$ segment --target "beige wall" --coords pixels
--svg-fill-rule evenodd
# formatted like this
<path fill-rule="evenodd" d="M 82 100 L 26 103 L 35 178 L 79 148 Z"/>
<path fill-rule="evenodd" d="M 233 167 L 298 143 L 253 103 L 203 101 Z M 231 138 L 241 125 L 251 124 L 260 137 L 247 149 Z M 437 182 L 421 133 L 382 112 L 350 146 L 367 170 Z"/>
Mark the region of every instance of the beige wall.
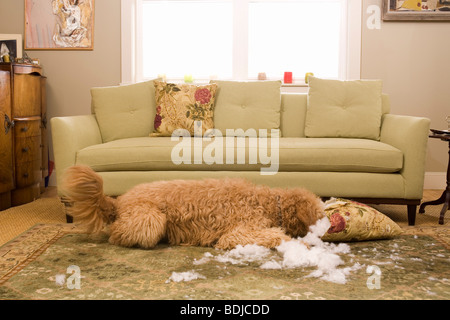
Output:
<path fill-rule="evenodd" d="M 446 128 L 445 116 L 450 114 L 450 64 L 448 60 L 450 49 L 450 22 L 382 22 L 380 30 L 370 30 L 366 27 L 367 13 L 365 13 L 368 6 L 373 4 L 381 6 L 381 0 L 363 0 L 361 78 L 383 79 L 384 91 L 391 96 L 392 113 L 429 117 L 434 128 Z M 120 0 L 95 0 L 95 7 L 94 51 L 27 51 L 30 57 L 39 58 L 48 78 L 48 117 L 85 114 L 90 113 L 90 87 L 120 84 Z M 24 33 L 24 0 L 0 0 L 0 33 Z M 446 146 L 443 142 L 430 139 L 426 167 L 426 171 L 435 172 L 445 172 L 448 157 Z"/>
<path fill-rule="evenodd" d="M 365 24 L 369 16 L 366 12 L 368 5 L 377 5 L 381 7 L 382 0 L 363 0 L 361 78 L 382 79 L 384 92 L 390 95 L 392 108 L 391 113 L 426 117 L 431 119 L 431 128 L 447 128 L 445 117 L 450 114 L 450 61 L 444 57 L 450 55 L 450 22 L 400 22 L 396 21 L 386 22 L 381 21 L 381 29 L 369 30 Z M 446 172 L 448 156 L 448 149 L 446 144 L 440 140 L 429 139 L 428 152 L 426 163 L 426 171 L 433 172 Z"/>
<path fill-rule="evenodd" d="M 47 99 L 48 117 L 86 114 L 90 113 L 90 87 L 116 85 L 120 84 L 120 43 L 120 32 L 121 28 L 120 21 L 120 0 L 95 0 L 94 51 L 74 51 L 48 50 L 44 51 L 30 50 L 25 51 L 31 58 L 39 58 L 47 79 Z M 0 0 L 0 33 L 11 34 L 24 34 L 24 0 Z M 56 184 L 55 174 L 51 176 L 50 184 Z M 52 159 L 52 149 L 50 140 L 50 150 Z"/>

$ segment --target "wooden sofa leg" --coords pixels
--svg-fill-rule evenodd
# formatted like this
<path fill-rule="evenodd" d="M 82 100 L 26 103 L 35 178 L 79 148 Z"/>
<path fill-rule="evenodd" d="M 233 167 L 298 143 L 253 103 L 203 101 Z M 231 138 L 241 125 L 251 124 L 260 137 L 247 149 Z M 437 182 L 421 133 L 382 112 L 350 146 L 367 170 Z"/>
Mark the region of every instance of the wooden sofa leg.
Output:
<path fill-rule="evenodd" d="M 67 208 L 71 206 L 71 204 L 66 200 L 62 197 L 60 199 L 61 201 L 64 205 L 65 210 L 66 214 L 66 222 L 69 223 L 73 223 L 73 216 L 72 216 L 68 214 L 67 213 Z"/>
<path fill-rule="evenodd" d="M 415 221 L 417 208 L 417 205 L 413 205 L 409 204 L 407 205 L 408 219 L 408 225 L 412 226 L 415 225 Z"/>

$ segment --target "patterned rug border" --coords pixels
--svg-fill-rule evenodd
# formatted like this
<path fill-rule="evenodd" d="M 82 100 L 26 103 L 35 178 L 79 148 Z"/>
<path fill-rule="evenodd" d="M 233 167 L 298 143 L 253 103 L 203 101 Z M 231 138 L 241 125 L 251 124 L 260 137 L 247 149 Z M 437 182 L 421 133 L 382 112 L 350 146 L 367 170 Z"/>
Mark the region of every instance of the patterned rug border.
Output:
<path fill-rule="evenodd" d="M 444 246 L 448 250 L 450 250 L 450 228 L 443 226 L 427 226 L 423 227 L 411 226 L 401 228 L 404 232 L 401 235 L 415 235 L 430 236 Z"/>
<path fill-rule="evenodd" d="M 6 282 L 28 265 L 39 257 L 45 250 L 64 236 L 71 233 L 83 233 L 76 225 L 64 224 L 37 224 L 32 227 L 0 247 L 0 286 Z M 53 232 L 46 241 L 34 247 L 29 248 L 29 252 L 23 252 L 21 256 L 25 256 L 24 260 L 15 261 L 7 257 L 13 251 L 21 250 L 17 245 L 17 244 L 32 238 L 39 234 L 44 234 L 50 230 Z"/>
<path fill-rule="evenodd" d="M 34 261 L 48 249 L 53 244 L 66 235 L 71 234 L 86 233 L 83 229 L 74 224 L 37 224 L 0 247 L 0 286 L 2 285 Z M 428 226 L 424 227 L 409 227 L 403 228 L 404 232 L 401 235 L 412 236 L 428 236 L 439 242 L 445 249 L 450 250 L 450 229 L 442 226 Z M 23 244 L 30 243 L 23 248 Z M 19 242 L 22 246 L 18 246 Z"/>

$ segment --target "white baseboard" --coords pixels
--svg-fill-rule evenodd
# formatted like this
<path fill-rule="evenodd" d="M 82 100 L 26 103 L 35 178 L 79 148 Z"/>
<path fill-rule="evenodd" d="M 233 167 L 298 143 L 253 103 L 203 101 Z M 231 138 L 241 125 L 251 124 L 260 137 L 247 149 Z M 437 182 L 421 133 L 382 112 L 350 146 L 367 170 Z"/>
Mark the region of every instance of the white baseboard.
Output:
<path fill-rule="evenodd" d="M 424 189 L 445 189 L 446 187 L 446 172 L 426 172 L 425 175 L 424 185 Z"/>
<path fill-rule="evenodd" d="M 57 186 L 56 176 L 55 172 L 53 172 L 49 179 L 48 185 L 51 186 Z"/>

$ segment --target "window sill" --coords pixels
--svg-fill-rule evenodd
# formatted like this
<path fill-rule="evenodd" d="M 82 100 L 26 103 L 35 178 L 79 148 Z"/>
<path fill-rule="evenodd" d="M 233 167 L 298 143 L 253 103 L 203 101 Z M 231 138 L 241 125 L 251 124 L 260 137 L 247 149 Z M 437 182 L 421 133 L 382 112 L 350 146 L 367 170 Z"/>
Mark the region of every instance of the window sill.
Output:
<path fill-rule="evenodd" d="M 309 85 L 303 82 L 299 82 L 297 83 L 288 84 L 282 83 L 281 86 L 281 93 L 307 93 L 308 91 Z M 203 79 L 198 79 L 188 83 L 188 84 L 199 85 L 205 85 L 209 84 L 211 80 Z M 166 79 L 165 81 L 169 83 L 174 83 L 181 84 L 185 83 L 183 79 Z M 149 78 L 148 79 L 144 79 L 141 81 L 145 81 L 154 80 L 150 78 Z M 252 79 L 248 79 L 248 81 L 256 81 L 258 80 Z M 121 85 L 132 84 L 130 83 L 121 83 Z M 162 80 L 164 79 L 158 78 L 158 80 Z M 235 80 L 238 81 L 244 81 L 242 80 Z M 226 79 L 231 81 L 233 81 L 230 79 Z M 265 80 L 260 80 L 263 81 Z"/>
<path fill-rule="evenodd" d="M 179 84 L 184 83 L 198 85 L 203 85 L 208 84 L 212 81 L 216 80 L 221 81 L 219 80 L 232 81 L 275 81 L 279 79 L 256 80 L 256 79 L 239 80 L 227 79 L 216 79 L 212 80 L 208 79 L 196 79 L 191 82 L 185 82 L 184 79 L 178 78 L 164 79 L 160 78 L 156 78 L 158 80 L 164 81 L 168 83 L 177 83 Z M 285 83 L 282 82 L 281 87 L 291 88 L 300 87 L 306 87 L 310 86 L 306 83 L 302 81 L 303 82 Z M 141 81 L 148 81 L 154 79 L 154 78 L 146 78 Z"/>
<path fill-rule="evenodd" d="M 293 87 L 308 87 L 308 84 L 300 82 L 301 83 L 294 83 L 290 84 L 282 83 L 281 87 L 288 87 L 286 88 Z"/>

